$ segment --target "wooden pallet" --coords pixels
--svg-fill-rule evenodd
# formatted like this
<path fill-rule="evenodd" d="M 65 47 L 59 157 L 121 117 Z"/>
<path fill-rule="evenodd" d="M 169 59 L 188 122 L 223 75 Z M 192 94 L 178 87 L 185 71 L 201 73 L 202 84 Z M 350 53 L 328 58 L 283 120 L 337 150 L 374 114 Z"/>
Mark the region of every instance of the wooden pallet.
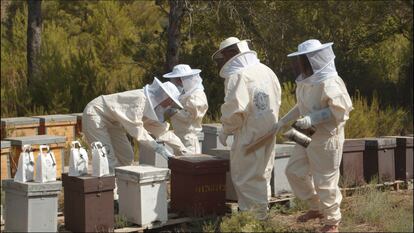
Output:
<path fill-rule="evenodd" d="M 200 217 L 200 218 L 193 217 L 179 216 L 178 214 L 174 213 L 169 213 L 168 216 L 168 221 L 165 223 L 156 222 L 142 226 L 133 226 L 116 229 L 115 228 L 114 232 L 123 233 L 138 232 L 142 232 L 151 229 L 156 229 L 158 228 L 171 226 L 184 223 L 197 221 L 201 221 L 208 218 L 204 217 Z"/>
<path fill-rule="evenodd" d="M 380 189 L 388 188 L 392 188 L 393 190 L 398 191 L 401 189 L 401 185 L 404 184 L 405 189 L 412 189 L 412 180 L 403 181 L 401 180 L 395 180 L 397 181 L 390 182 L 386 182 L 374 185 L 375 188 Z M 342 188 L 340 189 L 342 193 L 343 196 L 349 196 L 356 192 L 357 191 L 373 187 L 372 185 L 364 185 L 355 187 L 347 188 Z"/>
<path fill-rule="evenodd" d="M 286 194 L 279 195 L 275 197 L 271 197 L 271 198 L 269 201 L 269 206 L 271 206 L 275 204 L 280 204 L 285 203 L 294 199 L 294 195 L 290 193 L 286 193 Z M 235 201 L 228 201 L 225 203 L 227 210 L 227 212 L 230 213 L 237 213 L 238 211 L 238 203 Z"/>

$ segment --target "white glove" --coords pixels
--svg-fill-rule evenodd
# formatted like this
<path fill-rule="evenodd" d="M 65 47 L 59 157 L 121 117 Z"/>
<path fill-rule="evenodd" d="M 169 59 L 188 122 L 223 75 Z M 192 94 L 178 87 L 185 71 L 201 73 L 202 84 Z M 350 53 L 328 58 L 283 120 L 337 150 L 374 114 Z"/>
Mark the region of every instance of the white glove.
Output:
<path fill-rule="evenodd" d="M 311 127 L 312 125 L 311 117 L 309 116 L 305 116 L 305 117 L 298 119 L 295 123 L 295 125 L 302 129 L 307 129 Z"/>
<path fill-rule="evenodd" d="M 159 154 L 167 160 L 172 157 L 173 157 L 175 156 L 162 145 L 158 143 L 154 142 L 152 145 L 154 150 L 157 154 Z"/>
<path fill-rule="evenodd" d="M 227 146 L 227 142 L 226 142 L 229 135 L 224 133 L 223 131 L 220 131 L 219 136 L 219 140 L 222 145 Z"/>

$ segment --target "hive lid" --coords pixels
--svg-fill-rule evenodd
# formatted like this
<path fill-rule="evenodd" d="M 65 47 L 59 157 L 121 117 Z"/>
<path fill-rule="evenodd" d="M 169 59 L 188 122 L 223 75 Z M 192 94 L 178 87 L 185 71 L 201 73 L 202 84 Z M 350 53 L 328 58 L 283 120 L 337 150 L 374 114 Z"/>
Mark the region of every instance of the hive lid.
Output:
<path fill-rule="evenodd" d="M 72 176 L 68 176 L 68 175 L 69 174 L 66 173 L 62 174 L 62 179 L 64 188 L 67 189 L 73 190 L 77 192 L 84 193 L 98 192 L 109 191 L 113 190 L 115 187 L 115 176 L 110 176 L 94 177 L 88 174 L 88 175 L 76 177 Z"/>
<path fill-rule="evenodd" d="M 228 170 L 229 166 L 229 160 L 221 157 L 217 156 L 202 154 L 197 154 L 189 156 L 177 156 L 169 159 L 169 166 L 172 171 L 174 170 L 183 172 L 187 173 L 198 174 L 223 172 Z"/>
<path fill-rule="evenodd" d="M 366 149 L 380 149 L 395 148 L 396 146 L 396 139 L 394 138 L 365 138 L 366 141 L 365 144 Z"/>
<path fill-rule="evenodd" d="M 343 152 L 364 151 L 365 149 L 365 143 L 366 139 L 361 138 L 357 138 L 355 139 L 345 139 L 343 147 Z"/>
<path fill-rule="evenodd" d="M 159 181 L 167 180 L 169 176 L 169 169 L 165 168 L 160 168 L 149 165 L 139 165 L 135 166 L 124 166 L 115 168 L 115 174 L 117 178 L 123 180 L 127 180 L 138 183 L 154 182 Z"/>
<path fill-rule="evenodd" d="M 275 157 L 288 157 L 292 155 L 294 150 L 295 146 L 294 144 L 276 144 L 274 148 L 275 153 Z"/>
<path fill-rule="evenodd" d="M 10 148 L 11 146 L 11 145 L 10 141 L 7 141 L 1 140 L 1 149 L 6 148 Z"/>
<path fill-rule="evenodd" d="M 7 190 L 13 190 L 28 193 L 28 196 L 43 196 L 53 194 L 59 194 L 62 187 L 62 185 L 61 181 L 56 181 L 44 183 L 28 182 L 23 183 L 21 182 L 16 182 L 12 179 L 7 179 L 2 181 L 2 189 Z"/>
<path fill-rule="evenodd" d="M 396 140 L 396 142 L 398 146 L 409 147 L 413 147 L 413 137 L 411 136 L 383 136 L 383 138 L 395 138 Z"/>
<path fill-rule="evenodd" d="M 28 125 L 35 124 L 39 124 L 40 120 L 38 118 L 28 117 L 14 117 L 12 118 L 1 118 L 1 124 L 5 126 L 22 125 Z"/>
<path fill-rule="evenodd" d="M 230 152 L 231 148 L 229 147 L 225 147 L 227 148 L 215 148 L 211 149 L 207 152 L 209 156 L 210 155 L 217 156 L 221 158 L 226 159 L 228 160 L 230 157 Z"/>
<path fill-rule="evenodd" d="M 208 124 L 203 124 L 202 127 L 202 131 L 205 133 L 209 133 L 218 134 L 222 128 L 222 125 L 219 123 L 212 123 Z"/>
<path fill-rule="evenodd" d="M 56 115 L 52 115 L 36 116 L 35 117 L 40 119 L 40 122 L 44 123 L 45 122 L 49 123 L 56 122 L 72 121 L 76 121 L 77 119 L 77 117 L 73 115 L 69 115 L 57 114 Z"/>
<path fill-rule="evenodd" d="M 43 135 L 38 135 L 34 136 L 14 137 L 6 138 L 6 140 L 10 141 L 12 146 L 21 146 L 25 144 L 46 144 L 61 143 L 65 143 L 66 140 L 65 136 L 44 135 Z"/>

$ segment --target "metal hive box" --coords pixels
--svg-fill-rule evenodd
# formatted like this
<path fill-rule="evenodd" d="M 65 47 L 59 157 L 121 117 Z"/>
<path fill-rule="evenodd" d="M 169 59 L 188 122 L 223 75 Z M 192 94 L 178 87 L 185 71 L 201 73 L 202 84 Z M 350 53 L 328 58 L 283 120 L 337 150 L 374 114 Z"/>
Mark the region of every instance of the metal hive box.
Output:
<path fill-rule="evenodd" d="M 126 166 L 114 168 L 117 179 L 119 198 L 119 214 L 126 217 L 131 222 L 141 225 L 146 225 L 157 221 L 163 223 L 165 223 L 168 219 L 167 188 L 166 181 L 169 176 L 169 169 L 165 168 L 159 168 L 148 165 L 140 165 L 136 166 Z"/>
<path fill-rule="evenodd" d="M 200 216 L 212 214 L 223 214 L 225 210 L 226 172 L 229 166 L 229 161 L 220 157 L 202 154 L 197 155 L 174 157 L 169 160 L 169 166 L 171 170 L 171 207 L 174 211 L 186 213 L 191 216 Z"/>

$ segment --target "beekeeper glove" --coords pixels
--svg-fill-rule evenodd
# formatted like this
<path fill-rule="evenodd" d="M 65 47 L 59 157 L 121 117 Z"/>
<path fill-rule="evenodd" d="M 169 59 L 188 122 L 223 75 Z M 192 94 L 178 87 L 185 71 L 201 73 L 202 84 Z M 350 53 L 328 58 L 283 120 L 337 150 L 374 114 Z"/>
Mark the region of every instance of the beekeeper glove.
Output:
<path fill-rule="evenodd" d="M 300 115 L 299 109 L 297 105 L 295 105 L 292 109 L 279 120 L 273 127 L 276 131 L 277 134 L 279 132 L 281 128 L 289 122 L 298 119 Z"/>
<path fill-rule="evenodd" d="M 229 135 L 223 132 L 223 130 L 221 130 L 219 134 L 219 140 L 222 145 L 227 146 L 227 142 L 226 142 Z"/>
<path fill-rule="evenodd" d="M 313 112 L 308 115 L 304 116 L 304 117 L 297 120 L 295 124 L 297 126 L 303 129 L 307 129 L 311 127 L 313 125 L 315 125 L 326 122 L 327 121 L 332 117 L 332 114 L 329 108 L 325 108 L 318 111 Z"/>
<path fill-rule="evenodd" d="M 152 147 L 155 152 L 159 154 L 167 160 L 172 157 L 174 157 L 175 156 L 162 145 L 154 141 L 150 144 L 152 144 Z"/>

